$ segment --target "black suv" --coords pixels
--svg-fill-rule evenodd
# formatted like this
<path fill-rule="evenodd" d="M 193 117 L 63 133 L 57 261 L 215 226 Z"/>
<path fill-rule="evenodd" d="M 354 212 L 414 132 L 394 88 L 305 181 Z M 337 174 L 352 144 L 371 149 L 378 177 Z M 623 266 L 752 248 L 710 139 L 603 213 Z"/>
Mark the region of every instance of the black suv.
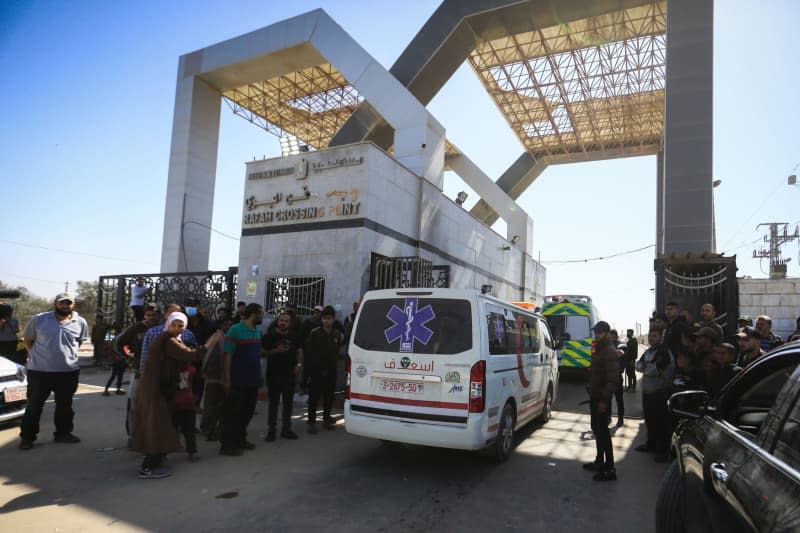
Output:
<path fill-rule="evenodd" d="M 656 531 L 660 533 L 697 532 L 800 532 L 800 366 L 800 342 L 793 342 L 757 359 L 727 385 L 715 405 L 709 404 L 707 392 L 689 391 L 677 393 L 670 398 L 670 412 L 681 419 L 672 437 L 671 452 L 675 458 L 664 474 L 656 506 Z"/>

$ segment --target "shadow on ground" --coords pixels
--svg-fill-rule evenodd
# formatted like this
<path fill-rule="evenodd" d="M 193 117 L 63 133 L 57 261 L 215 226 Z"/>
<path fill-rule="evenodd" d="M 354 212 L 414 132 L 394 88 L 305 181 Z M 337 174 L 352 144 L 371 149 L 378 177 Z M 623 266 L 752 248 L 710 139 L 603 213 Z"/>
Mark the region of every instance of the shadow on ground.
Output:
<path fill-rule="evenodd" d="M 189 464 L 182 453 L 172 454 L 169 459 L 174 475 L 162 480 L 137 480 L 139 456 L 125 450 L 124 417 L 125 397 L 101 397 L 106 373 L 85 371 L 76 401 L 76 432 L 84 441 L 78 445 L 52 444 L 52 402 L 46 406 L 38 445 L 29 452 L 17 451 L 17 428 L 0 429 L 0 523 L 39 529 L 84 530 L 107 526 L 164 531 L 211 531 L 237 529 L 261 531 L 413 531 L 438 530 L 485 531 L 500 528 L 510 531 L 617 531 L 620 524 L 637 524 L 636 531 L 650 532 L 657 484 L 663 468 L 646 456 L 627 452 L 641 440 L 642 424 L 630 418 L 614 440 L 620 480 L 615 483 L 595 483 L 580 465 L 594 458 L 594 442 L 584 434 L 589 426 L 587 408 L 576 405 L 582 392 L 580 384 L 563 382 L 554 418 L 544 426 L 531 425 L 518 433 L 518 449 L 507 462 L 497 465 L 488 454 L 409 446 L 384 446 L 380 442 L 347 435 L 341 422 L 334 431 L 307 436 L 296 410 L 299 440 L 264 443 L 260 438 L 266 425 L 266 404 L 259 403 L 258 414 L 251 425 L 251 438 L 258 448 L 239 458 L 217 456 L 216 443 L 199 442 L 203 461 Z"/>

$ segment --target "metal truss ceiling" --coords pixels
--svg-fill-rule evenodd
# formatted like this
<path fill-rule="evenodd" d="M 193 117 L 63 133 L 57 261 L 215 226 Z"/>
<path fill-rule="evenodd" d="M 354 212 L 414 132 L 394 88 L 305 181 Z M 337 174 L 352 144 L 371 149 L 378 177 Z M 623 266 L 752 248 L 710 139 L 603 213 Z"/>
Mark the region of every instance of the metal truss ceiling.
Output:
<path fill-rule="evenodd" d="M 329 64 L 322 64 L 286 75 L 238 87 L 224 92 L 223 96 L 234 113 L 280 137 L 289 132 L 314 148 L 326 148 L 331 139 L 363 99 L 336 68 Z"/>
<path fill-rule="evenodd" d="M 535 159 L 557 159 L 568 154 L 585 154 L 595 151 L 613 151 L 621 155 L 657 152 L 663 138 L 666 32 L 666 2 L 661 1 L 602 15 L 480 42 L 469 58 L 469 62 L 522 143 Z"/>
<path fill-rule="evenodd" d="M 255 83 L 241 86 L 222 93 L 228 105 L 235 114 L 279 137 L 291 134 L 313 148 L 318 149 L 328 147 L 332 138 L 364 99 L 333 65 L 322 64 L 286 75 Z M 446 140 L 446 155 L 452 155 L 460 153 L 450 142 Z"/>

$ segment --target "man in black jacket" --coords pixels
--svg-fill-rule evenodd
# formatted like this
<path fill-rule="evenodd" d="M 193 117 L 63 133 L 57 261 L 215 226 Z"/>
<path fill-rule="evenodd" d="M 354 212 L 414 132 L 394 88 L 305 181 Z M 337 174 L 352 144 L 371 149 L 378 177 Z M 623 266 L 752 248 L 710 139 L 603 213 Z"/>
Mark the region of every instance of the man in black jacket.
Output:
<path fill-rule="evenodd" d="M 342 343 L 342 333 L 334 327 L 335 317 L 335 311 L 333 307 L 327 306 L 321 313 L 321 326 L 312 330 L 307 341 L 306 359 L 305 363 L 310 381 L 310 388 L 308 404 L 308 433 L 316 434 L 317 403 L 321 397 L 323 404 L 323 424 L 326 429 L 333 430 L 335 426 L 331 414 L 336 384 L 339 349 Z"/>
<path fill-rule="evenodd" d="M 592 479 L 596 481 L 612 481 L 616 480 L 612 445 L 610 432 L 608 426 L 610 419 L 610 401 L 617 387 L 619 378 L 618 367 L 618 353 L 611 343 L 610 334 L 611 329 L 608 323 L 600 320 L 594 327 L 595 337 L 595 346 L 590 369 L 590 380 L 589 384 L 591 419 L 591 429 L 594 434 L 597 451 L 596 460 L 591 463 L 584 464 L 584 469 L 597 472 Z"/>
<path fill-rule="evenodd" d="M 680 314 L 680 306 L 675 302 L 668 302 L 665 307 L 665 314 L 667 319 L 667 323 L 663 338 L 663 342 L 674 356 L 676 356 L 683 351 L 682 340 L 682 336 L 688 327 L 688 323 Z"/>

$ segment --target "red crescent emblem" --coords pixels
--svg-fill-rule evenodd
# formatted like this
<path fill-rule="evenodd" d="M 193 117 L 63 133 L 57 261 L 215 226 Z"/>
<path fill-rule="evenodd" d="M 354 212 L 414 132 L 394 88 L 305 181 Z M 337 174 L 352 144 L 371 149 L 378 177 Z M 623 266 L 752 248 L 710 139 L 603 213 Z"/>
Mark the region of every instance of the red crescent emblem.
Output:
<path fill-rule="evenodd" d="M 522 359 L 522 351 L 521 340 L 522 336 L 521 325 L 524 321 L 522 316 L 518 315 L 515 320 L 516 328 L 516 352 L 518 367 L 517 366 L 518 374 L 522 385 L 525 389 L 530 385 L 530 381 L 527 378 L 524 371 L 524 367 Z"/>

